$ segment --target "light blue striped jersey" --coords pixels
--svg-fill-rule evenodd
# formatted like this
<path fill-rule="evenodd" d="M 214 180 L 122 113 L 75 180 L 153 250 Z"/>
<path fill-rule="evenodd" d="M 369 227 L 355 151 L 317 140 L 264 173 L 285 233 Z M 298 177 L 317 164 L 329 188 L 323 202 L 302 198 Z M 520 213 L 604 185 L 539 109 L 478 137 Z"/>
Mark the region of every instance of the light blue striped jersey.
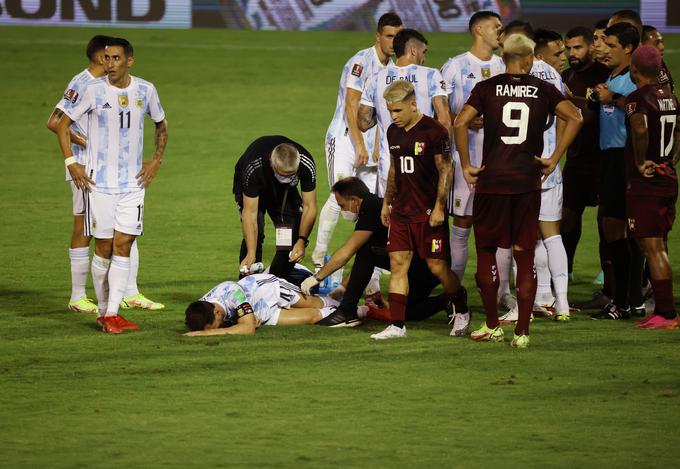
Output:
<path fill-rule="evenodd" d="M 600 104 L 600 149 L 605 150 L 611 148 L 625 148 L 627 136 L 625 121 L 625 114 L 623 110 L 617 107 L 613 104 Z M 610 92 L 626 96 L 636 90 L 636 85 L 632 82 L 629 69 L 627 68 L 614 77 L 610 76 L 606 82 Z"/>

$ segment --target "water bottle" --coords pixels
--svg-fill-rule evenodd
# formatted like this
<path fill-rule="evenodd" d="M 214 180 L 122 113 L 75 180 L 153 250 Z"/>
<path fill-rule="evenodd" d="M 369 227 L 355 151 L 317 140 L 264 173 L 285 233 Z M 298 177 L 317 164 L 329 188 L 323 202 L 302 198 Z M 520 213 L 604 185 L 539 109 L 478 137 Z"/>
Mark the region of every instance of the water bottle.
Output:
<path fill-rule="evenodd" d="M 328 276 L 322 280 L 319 285 L 319 295 L 323 296 L 327 295 L 332 291 L 331 284 L 331 277 L 333 276 Z M 330 260 L 330 256 L 329 255 L 325 255 L 323 260 L 324 264 L 324 265 Z"/>
<path fill-rule="evenodd" d="M 342 284 L 344 269 L 345 268 L 341 267 L 332 274 L 329 276 L 330 280 L 330 290 L 331 292 L 337 288 Z"/>

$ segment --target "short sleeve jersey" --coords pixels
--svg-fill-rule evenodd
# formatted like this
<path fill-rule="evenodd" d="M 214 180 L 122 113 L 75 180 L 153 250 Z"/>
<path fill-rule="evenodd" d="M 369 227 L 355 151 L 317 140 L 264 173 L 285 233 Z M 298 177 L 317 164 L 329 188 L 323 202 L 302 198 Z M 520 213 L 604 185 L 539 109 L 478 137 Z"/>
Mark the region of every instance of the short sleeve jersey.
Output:
<path fill-rule="evenodd" d="M 87 141 L 87 173 L 96 181 L 91 190 L 106 193 L 123 193 L 141 190 L 135 177 L 142 167 L 143 154 L 144 117 L 147 113 L 154 122 L 159 123 L 165 119 L 165 113 L 160 103 L 156 89 L 152 83 L 131 75 L 129 85 L 125 88 L 119 88 L 111 85 L 106 77 L 90 81 L 82 94 L 74 100 L 63 100 L 59 108 L 74 121 L 78 121 L 84 116 L 88 117 Z"/>
<path fill-rule="evenodd" d="M 81 97 L 84 93 L 85 89 L 90 81 L 95 80 L 95 77 L 86 69 L 81 72 L 72 78 L 64 92 L 63 97 L 54 107 L 61 110 L 69 103 L 74 105 Z M 71 126 L 71 130 L 82 135 L 87 135 L 89 114 L 84 114 L 78 121 L 74 121 Z M 78 163 L 82 165 L 86 165 L 86 149 L 73 143 L 71 146 L 72 153 Z M 66 181 L 71 180 L 70 173 L 66 168 Z"/>
<path fill-rule="evenodd" d="M 592 161 L 600 161 L 593 157 L 600 151 L 599 144 L 599 113 L 591 108 L 585 101 L 571 101 L 581 110 L 583 118 L 583 126 L 566 153 L 570 163 L 589 171 Z M 605 82 L 609 74 L 609 69 L 599 62 L 593 61 L 588 67 L 582 70 L 576 70 L 572 68 L 565 70 L 562 74 L 563 81 L 573 95 L 583 98 L 588 98 L 592 89 L 597 85 Z"/>
<path fill-rule="evenodd" d="M 387 228 L 383 225 L 380 217 L 383 203 L 383 199 L 373 194 L 368 194 L 363 200 L 358 213 L 358 217 L 355 226 L 355 231 L 369 231 L 373 233 L 368 242 L 371 245 L 385 246 L 387 241 Z"/>
<path fill-rule="evenodd" d="M 626 143 L 627 133 L 626 135 L 625 112 L 612 103 L 610 104 L 600 104 L 600 148 L 604 150 L 612 148 L 624 148 Z M 631 79 L 629 69 L 627 68 L 614 76 L 609 76 L 606 82 L 609 90 L 613 93 L 627 96 L 637 88 Z"/>
<path fill-rule="evenodd" d="M 395 81 L 400 79 L 409 81 L 415 87 L 416 103 L 419 111 L 427 116 L 434 117 L 434 108 L 431 100 L 436 96 L 448 97 L 449 89 L 440 72 L 436 69 L 413 64 L 408 66 L 400 67 L 394 64 L 389 65 L 374 75 L 366 85 L 360 103 L 372 107 L 376 110 L 380 138 L 380 153 L 381 157 L 387 158 L 390 153 L 387 142 L 386 132 L 392 122 L 383 94 L 387 87 Z"/>
<path fill-rule="evenodd" d="M 435 161 L 435 155 L 450 155 L 449 131 L 433 118 L 423 115 L 420 121 L 408 131 L 393 124 L 389 128 L 387 134 L 391 156 L 391 164 L 394 169 L 396 192 L 392 201 L 391 217 L 404 223 L 416 223 L 428 220 L 437 198 L 438 172 Z"/>
<path fill-rule="evenodd" d="M 260 197 L 270 201 L 279 199 L 288 188 L 295 188 L 299 184 L 302 192 L 310 192 L 316 189 L 316 167 L 311 153 L 301 145 L 284 136 L 262 136 L 251 143 L 237 162 L 234 173 L 233 192 L 237 195 L 244 194 L 249 197 Z M 300 154 L 300 162 L 297 174 L 289 184 L 280 183 L 276 178 L 270 164 L 271 158 L 271 153 L 275 147 L 283 143 L 287 143 L 296 147 Z"/>
<path fill-rule="evenodd" d="M 530 74 L 551 84 L 564 95 L 565 90 L 561 75 L 551 66 L 542 60 L 535 59 Z M 543 158 L 550 158 L 554 152 L 556 145 L 556 119 L 554 114 L 550 114 L 545 125 L 543 152 L 540 156 Z M 547 178 L 542 181 L 542 189 L 549 189 L 562 182 L 562 174 L 559 164 L 552 173 Z"/>
<path fill-rule="evenodd" d="M 674 148 L 674 134 L 677 117 L 680 113 L 680 106 L 669 85 L 647 85 L 633 92 L 627 97 L 625 109 L 626 115 L 626 123 L 629 137 L 626 146 L 625 153 L 627 178 L 630 189 L 640 194 L 668 196 L 677 193 L 677 174 L 671 166 Z M 632 139 L 630 135 L 630 117 L 634 114 L 645 114 L 647 121 L 648 143 L 645 159 L 661 164 L 669 165 L 665 175 L 657 174 L 652 178 L 646 178 L 641 175 L 636 167 Z"/>
<path fill-rule="evenodd" d="M 499 56 L 493 55 L 489 61 L 483 61 L 469 51 L 449 59 L 443 66 L 441 72 L 443 78 L 450 90 L 449 101 L 449 108 L 452 113 L 458 114 L 469 97 L 474 86 L 481 81 L 504 72 L 505 68 L 503 61 Z M 471 129 L 468 133 L 469 149 L 470 158 L 473 165 L 477 166 L 481 163 L 482 156 L 484 133 L 482 129 L 476 130 Z M 455 161 L 460 162 L 458 152 L 454 151 L 453 157 Z"/>
<path fill-rule="evenodd" d="M 565 97 L 551 84 L 533 76 L 525 75 L 502 74 L 479 83 L 475 86 L 467 103 L 484 116 L 484 128 L 485 134 L 483 160 L 485 170 L 480 174 L 476 187 L 476 193 L 509 194 L 527 193 L 541 188 L 540 166 L 534 159 L 534 155 L 541 155 L 543 150 L 543 132 L 549 115 L 554 113 L 555 108 Z"/>
<path fill-rule="evenodd" d="M 363 92 L 368 79 L 385 67 L 379 60 L 375 46 L 359 51 L 346 62 L 343 68 L 340 80 L 335 112 L 327 131 L 326 139 L 343 136 L 348 132 L 345 116 L 346 94 L 347 88 Z M 364 140 L 369 154 L 371 156 L 375 142 L 375 133 L 377 130 L 375 127 L 364 133 Z"/>
<path fill-rule="evenodd" d="M 671 74 L 670 70 L 664 61 L 662 59 L 661 69 L 660 67 L 658 79 L 659 84 L 663 85 L 668 84 L 673 94 L 675 91 L 674 81 Z"/>

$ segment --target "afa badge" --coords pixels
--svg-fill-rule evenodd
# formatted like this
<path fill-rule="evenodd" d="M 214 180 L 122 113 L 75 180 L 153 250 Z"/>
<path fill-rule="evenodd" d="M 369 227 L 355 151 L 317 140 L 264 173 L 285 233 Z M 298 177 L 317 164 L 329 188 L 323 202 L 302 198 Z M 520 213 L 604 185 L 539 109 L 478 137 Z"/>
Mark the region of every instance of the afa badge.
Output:
<path fill-rule="evenodd" d="M 424 152 L 425 147 L 425 143 L 423 142 L 416 142 L 414 146 L 414 154 L 415 156 L 422 155 Z"/>
<path fill-rule="evenodd" d="M 128 96 L 126 95 L 119 95 L 118 98 L 119 105 L 124 108 L 126 108 L 128 105 Z"/>
<path fill-rule="evenodd" d="M 143 107 L 143 99 L 139 98 L 136 101 L 136 106 L 140 109 L 144 108 Z"/>

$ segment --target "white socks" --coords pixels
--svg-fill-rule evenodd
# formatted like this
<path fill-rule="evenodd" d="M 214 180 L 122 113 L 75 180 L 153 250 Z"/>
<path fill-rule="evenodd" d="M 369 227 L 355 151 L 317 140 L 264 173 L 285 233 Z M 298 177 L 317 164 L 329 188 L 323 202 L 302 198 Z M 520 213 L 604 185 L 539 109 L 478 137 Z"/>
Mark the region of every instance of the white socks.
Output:
<path fill-rule="evenodd" d="M 451 260 L 451 269 L 457 276 L 461 283 L 465 272 L 468 255 L 468 242 L 471 230 L 470 228 L 463 228 L 453 225 L 452 224 L 450 236 Z"/>
<path fill-rule="evenodd" d="M 102 258 L 93 253 L 91 269 L 94 287 L 99 309 L 99 315 L 103 316 L 106 312 L 108 304 L 109 292 L 109 287 L 107 279 L 111 260 Z"/>
<path fill-rule="evenodd" d="M 90 261 L 89 256 L 89 247 L 84 247 L 80 248 L 73 248 L 69 249 L 70 267 L 71 269 L 72 285 L 71 301 L 76 301 L 86 296 L 86 288 L 87 276 L 89 272 L 89 265 Z"/>
<path fill-rule="evenodd" d="M 373 273 L 369 282 L 365 290 L 365 295 L 371 295 L 377 292 L 381 292 L 380 284 L 380 280 L 382 272 L 382 269 L 375 267 Z"/>
<path fill-rule="evenodd" d="M 131 246 L 129 261 L 130 259 L 130 273 L 128 279 L 125 296 L 128 297 L 137 295 L 139 292 L 137 284 L 137 276 L 139 268 L 139 253 L 137 245 L 136 239 Z"/>
<path fill-rule="evenodd" d="M 542 240 L 537 240 L 534 259 L 537 278 L 537 287 L 535 301 L 536 304 L 544 304 L 552 298 L 551 279 L 550 271 L 548 267 L 548 254 L 545 246 Z"/>
<path fill-rule="evenodd" d="M 315 247 L 312 256 L 312 260 L 315 265 L 323 265 L 323 257 L 326 253 L 328 249 L 328 245 L 338 221 L 340 212 L 340 208 L 332 192 L 329 196 L 320 213 Z"/>
<path fill-rule="evenodd" d="M 111 261 L 108 276 L 109 290 L 108 307 L 106 312 L 106 316 L 117 316 L 119 307 L 125 293 L 130 271 L 130 259 L 131 258 L 113 255 Z"/>
<path fill-rule="evenodd" d="M 569 306 L 567 297 L 568 287 L 568 264 L 567 255 L 560 235 L 555 235 L 544 240 L 543 243 L 547 252 L 547 261 L 555 293 L 556 301 L 556 313 L 569 312 Z"/>
<path fill-rule="evenodd" d="M 498 248 L 496 251 L 496 261 L 498 269 L 499 282 L 498 295 L 499 298 L 506 294 L 510 294 L 510 272 L 513 260 L 512 253 L 512 249 Z"/>

